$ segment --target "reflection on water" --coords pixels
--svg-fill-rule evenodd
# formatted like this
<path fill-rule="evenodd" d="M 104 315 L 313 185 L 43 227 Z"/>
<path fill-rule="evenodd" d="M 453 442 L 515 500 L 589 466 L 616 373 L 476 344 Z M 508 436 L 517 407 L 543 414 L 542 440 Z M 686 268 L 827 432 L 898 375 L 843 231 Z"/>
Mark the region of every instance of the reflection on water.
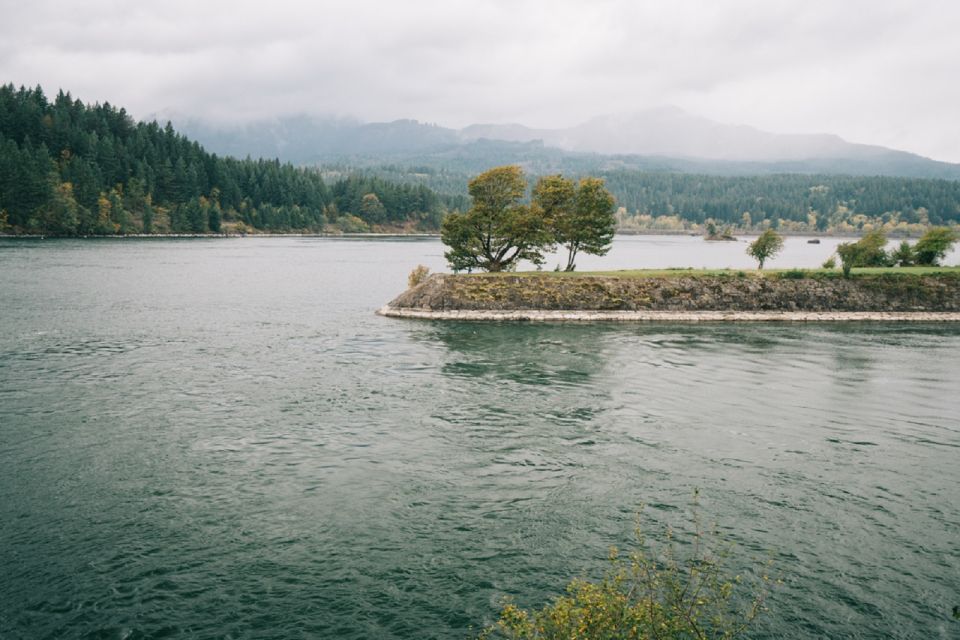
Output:
<path fill-rule="evenodd" d="M 401 321 L 371 313 L 400 290 L 412 265 L 443 259 L 435 242 L 332 242 L 312 238 L 215 242 L 0 243 L 0 428 L 0 637 L 238 637 L 451 638 L 492 618 L 503 594 L 533 606 L 558 593 L 569 578 L 601 571 L 608 546 L 630 541 L 635 510 L 644 503 L 652 523 L 676 523 L 694 488 L 701 488 L 703 508 L 744 551 L 772 552 L 786 585 L 774 592 L 759 637 L 947 637 L 957 628 L 948 615 L 960 589 L 960 505 L 952 499 L 960 482 L 958 327 L 878 324 L 496 324 Z M 735 569 L 751 565 L 737 553 Z"/>
<path fill-rule="evenodd" d="M 490 377 L 523 385 L 588 385 L 594 376 L 606 366 L 606 338 L 612 329 L 601 325 L 553 324 L 535 326 L 522 324 L 456 323 L 432 323 L 431 332 L 418 338 L 440 342 L 449 350 L 450 358 L 442 367 L 443 373 L 453 377 L 479 378 Z"/>

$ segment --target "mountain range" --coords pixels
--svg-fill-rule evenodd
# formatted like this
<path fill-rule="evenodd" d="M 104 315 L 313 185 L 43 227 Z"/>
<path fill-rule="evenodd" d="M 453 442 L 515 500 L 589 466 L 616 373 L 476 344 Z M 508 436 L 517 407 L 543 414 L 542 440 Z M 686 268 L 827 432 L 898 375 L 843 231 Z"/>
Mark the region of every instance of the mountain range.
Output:
<path fill-rule="evenodd" d="M 498 164 L 519 163 L 533 173 L 609 170 L 618 168 L 730 175 L 751 175 L 775 173 L 814 173 L 960 179 L 960 164 L 941 162 L 907 152 L 877 146 L 852 143 L 830 134 L 777 134 L 747 126 L 725 124 L 697 116 L 676 107 L 663 107 L 621 115 L 599 116 L 573 127 L 552 129 L 534 128 L 519 124 L 474 124 L 458 130 L 408 119 L 379 123 L 364 123 L 357 120 L 296 116 L 232 126 L 216 125 L 187 118 L 171 117 L 177 129 L 204 145 L 209 150 L 222 155 L 277 158 L 302 165 L 341 163 L 361 166 L 390 163 L 479 171 Z"/>

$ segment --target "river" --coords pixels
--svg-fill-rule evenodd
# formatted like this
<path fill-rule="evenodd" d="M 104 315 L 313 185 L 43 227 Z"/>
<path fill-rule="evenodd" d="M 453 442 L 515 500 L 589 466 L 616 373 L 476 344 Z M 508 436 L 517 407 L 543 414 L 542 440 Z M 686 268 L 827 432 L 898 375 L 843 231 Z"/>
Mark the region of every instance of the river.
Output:
<path fill-rule="evenodd" d="M 960 603 L 960 360 L 960 326 L 881 324 L 673 324 L 613 325 L 444 323 L 381 318 L 372 312 L 405 288 L 407 274 L 418 262 L 442 270 L 442 247 L 436 239 L 238 239 L 0 241 L 0 638 L 462 638 L 494 619 L 500 598 L 510 594 L 523 606 L 540 606 L 576 575 L 599 576 L 610 544 L 628 548 L 638 508 L 650 534 L 667 522 L 682 528 L 691 494 L 700 489 L 700 514 L 735 544 L 730 569 L 745 572 L 770 557 L 783 583 L 773 589 L 754 637 L 952 638 L 960 632 L 950 610 Z M 744 244 L 665 236 L 618 238 L 608 258 L 582 258 L 580 268 L 751 266 Z M 838 241 L 791 238 L 774 266 L 817 267 Z"/>

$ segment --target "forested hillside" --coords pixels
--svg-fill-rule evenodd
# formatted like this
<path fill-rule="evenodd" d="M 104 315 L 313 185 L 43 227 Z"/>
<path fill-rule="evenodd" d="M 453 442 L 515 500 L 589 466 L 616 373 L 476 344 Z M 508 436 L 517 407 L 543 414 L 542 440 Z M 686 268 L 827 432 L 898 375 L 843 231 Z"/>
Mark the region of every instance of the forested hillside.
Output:
<path fill-rule="evenodd" d="M 711 222 L 751 231 L 769 226 L 786 231 L 855 231 L 882 226 L 892 233 L 917 233 L 927 226 L 960 224 L 960 180 L 796 174 L 752 175 L 708 175 L 679 172 L 654 165 L 639 167 L 620 164 L 615 156 L 568 154 L 533 143 L 476 141 L 467 155 L 462 149 L 420 157 L 417 164 L 375 164 L 370 161 L 321 167 L 297 167 L 274 160 L 221 158 L 167 126 L 134 121 L 125 111 L 106 104 L 88 106 L 61 91 L 51 102 L 40 90 L 0 86 L 0 232 L 75 235 L 151 233 L 282 232 L 437 230 L 445 211 L 470 207 L 466 189 L 469 178 L 494 165 L 508 146 L 531 177 L 562 172 L 569 176 L 601 176 L 618 201 L 620 230 L 692 230 Z"/>
<path fill-rule="evenodd" d="M 603 178 L 621 208 L 620 225 L 622 230 L 690 230 L 709 221 L 746 230 L 755 230 L 769 226 L 787 231 L 808 232 L 840 231 L 851 232 L 881 226 L 894 233 L 920 233 L 930 225 L 960 224 L 960 181 L 877 176 L 783 174 L 744 176 L 720 176 L 653 170 L 600 168 L 590 174 Z M 470 173 L 431 164 L 409 167 L 395 164 L 363 168 L 364 173 L 392 181 L 425 185 L 434 190 L 452 194 L 465 194 Z M 558 171 L 532 168 L 524 164 L 534 175 Z M 586 175 L 574 166 L 566 175 Z M 338 167 L 335 172 L 349 173 L 350 168 Z"/>
<path fill-rule="evenodd" d="M 890 231 L 917 232 L 930 225 L 960 224 L 960 181 L 908 178 L 786 174 L 782 175 L 727 177 L 679 174 L 625 172 L 615 171 L 602 174 L 626 213 L 625 224 L 641 227 L 652 224 L 659 218 L 666 225 L 671 217 L 681 222 L 701 224 L 709 220 L 743 229 L 754 229 L 767 226 L 795 231 L 853 231 L 882 226 Z"/>
<path fill-rule="evenodd" d="M 156 122 L 135 122 L 127 113 L 108 104 L 86 105 L 62 91 L 50 102 L 40 88 L 30 89 L 0 86 L 0 232 L 65 235 L 152 233 L 200 233 L 257 230 L 282 232 L 335 230 L 362 231 L 379 228 L 436 229 L 445 207 L 443 199 L 424 185 L 394 183 L 371 176 L 343 175 L 329 187 L 316 170 L 300 168 L 274 160 L 240 160 L 207 153 L 199 144 Z"/>

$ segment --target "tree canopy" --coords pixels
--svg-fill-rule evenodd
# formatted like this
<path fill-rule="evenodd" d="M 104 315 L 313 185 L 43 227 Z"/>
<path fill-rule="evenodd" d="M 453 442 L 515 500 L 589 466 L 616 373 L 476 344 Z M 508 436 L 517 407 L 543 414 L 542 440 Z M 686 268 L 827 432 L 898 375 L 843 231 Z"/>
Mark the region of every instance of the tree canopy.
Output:
<path fill-rule="evenodd" d="M 917 242 L 913 248 L 914 259 L 918 265 L 937 265 L 945 256 L 952 246 L 958 239 L 958 235 L 954 230 L 944 227 L 935 227 L 928 230 Z"/>
<path fill-rule="evenodd" d="M 609 250 L 616 226 L 614 211 L 614 198 L 606 189 L 602 180 L 597 178 L 582 178 L 576 186 L 573 181 L 560 175 L 541 177 L 533 189 L 533 202 L 543 213 L 553 234 L 554 241 L 567 249 L 567 262 L 564 271 L 574 271 L 576 255 L 580 252 L 604 256 Z"/>
<path fill-rule="evenodd" d="M 767 229 L 753 242 L 747 247 L 747 253 L 758 261 L 758 269 L 762 270 L 766 260 L 776 255 L 783 247 L 783 238 L 771 229 Z"/>
<path fill-rule="evenodd" d="M 450 248 L 444 255 L 454 270 L 482 269 L 493 272 L 512 268 L 519 260 L 527 260 L 540 265 L 543 261 L 543 251 L 554 243 L 546 221 L 540 210 L 523 202 L 527 185 L 522 169 L 516 166 L 505 166 L 491 169 L 470 180 L 468 190 L 474 201 L 472 207 L 465 213 L 451 213 L 442 221 L 441 240 Z"/>
<path fill-rule="evenodd" d="M 840 258 L 844 275 L 848 276 L 852 267 L 878 267 L 890 265 L 891 261 L 890 257 L 885 250 L 887 239 L 886 234 L 881 230 L 875 230 L 868 233 L 854 243 L 841 243 L 837 248 L 837 253 Z"/>

